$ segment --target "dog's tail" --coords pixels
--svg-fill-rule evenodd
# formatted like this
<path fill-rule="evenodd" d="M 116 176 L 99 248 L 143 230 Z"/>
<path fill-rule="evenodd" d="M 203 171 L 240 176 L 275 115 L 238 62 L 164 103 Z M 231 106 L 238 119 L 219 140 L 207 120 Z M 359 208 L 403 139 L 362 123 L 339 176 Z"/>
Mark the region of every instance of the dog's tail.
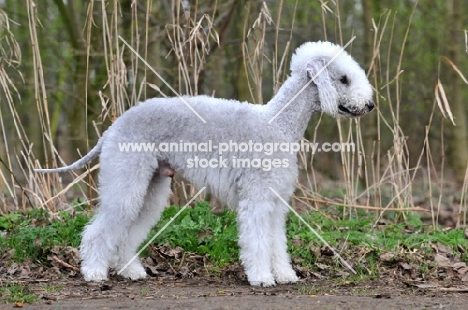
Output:
<path fill-rule="evenodd" d="M 44 173 L 66 172 L 69 171 L 78 169 L 83 167 L 89 162 L 100 154 L 101 152 L 104 137 L 101 137 L 98 141 L 97 143 L 90 152 L 80 159 L 68 166 L 58 168 L 54 169 L 34 169 L 35 172 Z"/>

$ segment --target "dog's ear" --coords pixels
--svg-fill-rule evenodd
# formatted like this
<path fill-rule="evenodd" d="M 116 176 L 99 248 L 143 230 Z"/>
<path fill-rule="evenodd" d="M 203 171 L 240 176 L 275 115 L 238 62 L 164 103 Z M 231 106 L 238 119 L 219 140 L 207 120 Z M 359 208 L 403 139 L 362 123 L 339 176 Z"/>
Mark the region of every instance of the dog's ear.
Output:
<path fill-rule="evenodd" d="M 308 76 L 316 85 L 318 89 L 320 102 L 322 111 L 334 117 L 338 111 L 338 94 L 336 90 L 333 85 L 332 80 L 329 74 L 330 67 L 334 64 L 327 64 L 327 60 L 323 58 L 315 58 L 307 63 L 307 68 L 306 68 Z"/>

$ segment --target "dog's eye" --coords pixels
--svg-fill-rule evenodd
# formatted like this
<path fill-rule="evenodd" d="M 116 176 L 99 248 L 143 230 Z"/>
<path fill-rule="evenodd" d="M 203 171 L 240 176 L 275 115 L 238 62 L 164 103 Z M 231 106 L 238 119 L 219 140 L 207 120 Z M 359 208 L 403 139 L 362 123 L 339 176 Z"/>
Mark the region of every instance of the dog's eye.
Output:
<path fill-rule="evenodd" d="M 343 84 L 348 85 L 349 83 L 349 81 L 346 75 L 344 75 L 340 78 L 340 82 Z"/>

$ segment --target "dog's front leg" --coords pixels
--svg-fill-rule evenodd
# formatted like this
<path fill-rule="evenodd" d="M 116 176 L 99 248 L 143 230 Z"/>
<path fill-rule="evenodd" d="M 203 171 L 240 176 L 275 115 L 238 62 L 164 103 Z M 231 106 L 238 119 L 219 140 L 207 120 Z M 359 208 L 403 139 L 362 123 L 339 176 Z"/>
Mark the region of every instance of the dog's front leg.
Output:
<path fill-rule="evenodd" d="M 271 265 L 271 243 L 270 245 L 272 227 L 270 227 L 269 214 L 271 211 L 272 205 L 262 201 L 248 199 L 240 201 L 237 217 L 239 230 L 239 244 L 241 249 L 240 258 L 245 270 L 249 283 L 254 286 L 270 287 L 275 285 L 275 281 L 273 275 Z"/>
<path fill-rule="evenodd" d="M 291 259 L 287 251 L 286 224 L 286 219 L 288 210 L 282 202 L 277 202 L 274 211 L 270 213 L 270 218 L 272 230 L 271 249 L 272 247 L 272 269 L 276 282 L 280 284 L 287 283 L 297 283 L 298 278 L 291 264 Z"/>

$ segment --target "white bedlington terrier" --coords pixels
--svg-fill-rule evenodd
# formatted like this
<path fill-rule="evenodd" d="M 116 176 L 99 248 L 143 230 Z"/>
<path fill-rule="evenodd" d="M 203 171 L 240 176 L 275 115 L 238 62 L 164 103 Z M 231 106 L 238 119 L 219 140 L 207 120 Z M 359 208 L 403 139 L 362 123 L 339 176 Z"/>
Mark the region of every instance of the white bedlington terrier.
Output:
<path fill-rule="evenodd" d="M 204 96 L 164 98 L 153 98 L 131 108 L 112 124 L 89 153 L 71 165 L 56 169 L 37 169 L 38 172 L 63 172 L 80 168 L 100 154 L 100 169 L 99 178 L 100 206 L 96 214 L 83 232 L 80 253 L 82 261 L 81 271 L 86 281 L 101 281 L 107 279 L 109 266 L 119 270 L 130 261 L 167 204 L 170 193 L 171 177 L 175 171 L 198 188 L 205 187 L 225 204 L 236 211 L 239 231 L 240 258 L 250 285 L 268 287 L 280 283 L 293 283 L 299 281 L 287 252 L 285 225 L 288 208 L 275 193 L 287 202 L 292 196 L 298 174 L 297 159 L 298 146 L 313 112 L 324 112 L 332 116 L 359 117 L 374 109 L 372 88 L 363 69 L 340 46 L 327 42 L 308 42 L 296 49 L 291 62 L 291 73 L 278 92 L 266 105 L 261 105 Z M 122 276 L 135 280 L 145 278 L 146 272 L 139 259 L 135 259 L 121 272 Z"/>

